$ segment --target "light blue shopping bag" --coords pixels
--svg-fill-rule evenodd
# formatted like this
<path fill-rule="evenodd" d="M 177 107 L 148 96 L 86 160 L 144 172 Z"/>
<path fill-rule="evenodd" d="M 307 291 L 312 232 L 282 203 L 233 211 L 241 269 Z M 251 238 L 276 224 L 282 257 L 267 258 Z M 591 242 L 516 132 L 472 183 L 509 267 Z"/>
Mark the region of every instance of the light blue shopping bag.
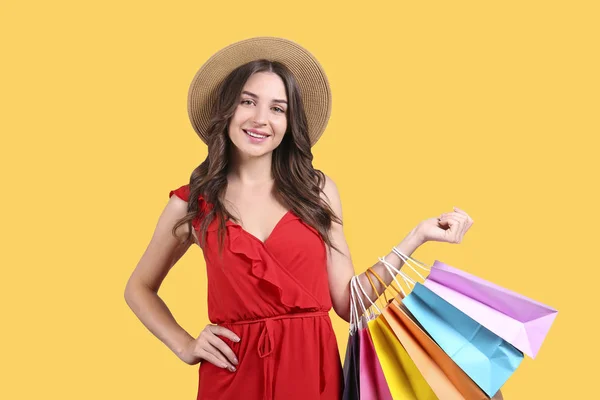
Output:
<path fill-rule="evenodd" d="M 420 283 L 416 283 L 411 293 L 404 299 L 403 303 L 415 319 L 431 337 L 452 359 L 485 393 L 491 397 L 499 390 L 520 364 L 523 358 L 523 353 L 507 342 L 483 326 Z"/>

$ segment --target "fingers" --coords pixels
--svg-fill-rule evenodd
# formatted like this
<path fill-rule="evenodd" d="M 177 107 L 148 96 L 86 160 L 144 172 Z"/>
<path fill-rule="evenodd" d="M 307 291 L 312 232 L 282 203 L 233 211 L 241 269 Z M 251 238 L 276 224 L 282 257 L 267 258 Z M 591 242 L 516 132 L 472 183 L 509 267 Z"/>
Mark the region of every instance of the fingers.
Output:
<path fill-rule="evenodd" d="M 218 335 L 230 338 L 232 341 L 239 342 L 239 337 L 231 331 L 223 327 L 215 325 L 207 325 L 198 337 L 199 349 L 199 356 L 204 359 L 221 368 L 227 368 L 234 373 L 236 369 L 234 365 L 238 365 L 238 360 L 235 354 L 232 350 Z"/>
<path fill-rule="evenodd" d="M 221 353 L 219 349 L 212 344 L 215 335 L 211 332 L 210 327 L 206 327 L 201 333 L 198 339 L 201 357 L 221 368 L 231 368 L 232 366 L 227 360 L 227 358 Z"/>
<path fill-rule="evenodd" d="M 218 367 L 222 368 L 226 368 L 230 369 L 235 368 L 229 364 L 221 354 L 218 354 L 217 350 L 213 348 L 214 351 L 204 349 L 200 349 L 199 356 L 203 359 L 213 364 Z"/>
<path fill-rule="evenodd" d="M 473 221 L 469 215 L 465 211 L 460 209 L 456 207 L 453 207 L 455 211 L 454 212 L 444 213 L 438 218 L 440 225 L 447 225 L 451 228 L 446 233 L 450 238 L 449 240 L 453 243 L 461 243 L 462 240 L 467 231 L 473 223 Z"/>
<path fill-rule="evenodd" d="M 461 236 L 461 240 L 473 224 L 473 219 L 464 211 L 456 207 L 453 208 L 460 214 L 463 215 L 465 219 L 465 223 L 463 226 L 463 231 Z"/>
<path fill-rule="evenodd" d="M 469 216 L 463 213 L 455 212 L 449 212 L 447 213 L 443 213 L 441 216 L 442 218 L 446 216 L 451 216 L 457 219 L 462 220 L 468 221 L 472 221 Z"/>
<path fill-rule="evenodd" d="M 467 223 L 468 225 L 467 221 L 468 215 L 467 217 L 463 211 L 463 213 L 459 212 L 452 213 L 455 218 L 459 220 L 459 228 L 457 231 L 456 243 L 461 243 L 465 233 L 468 228 Z"/>
<path fill-rule="evenodd" d="M 472 226 L 473 220 L 464 210 L 460 209 L 457 207 L 453 207 L 455 211 L 455 213 L 466 218 L 467 223 L 470 227 L 471 224 Z M 454 214 L 453 212 L 452 214 Z"/>
<path fill-rule="evenodd" d="M 455 211 L 456 212 L 464 215 L 468 217 L 468 215 L 464 210 L 460 209 L 457 207 L 453 207 L 453 208 Z"/>
<path fill-rule="evenodd" d="M 214 347 L 223 355 L 225 356 L 232 365 L 238 365 L 238 360 L 231 348 L 221 339 L 217 335 L 213 335 L 207 337 L 208 342 Z"/>
<path fill-rule="evenodd" d="M 450 228 L 446 235 L 450 236 L 450 241 L 453 243 L 460 243 L 465 232 L 467 228 L 466 223 L 466 218 L 463 216 L 456 213 L 447 213 L 443 214 L 440 220 L 440 224 L 447 224 Z"/>
<path fill-rule="evenodd" d="M 212 332 L 216 335 L 223 336 L 235 342 L 239 342 L 241 340 L 240 339 L 235 333 L 228 329 L 224 327 L 216 325 L 209 325 L 211 332 Z"/>
<path fill-rule="evenodd" d="M 463 222 L 457 218 L 450 216 L 444 216 L 440 222 L 443 226 L 445 224 L 449 226 L 449 228 L 446 232 L 447 237 L 448 235 L 450 243 L 460 243 L 463 227 L 462 229 Z"/>

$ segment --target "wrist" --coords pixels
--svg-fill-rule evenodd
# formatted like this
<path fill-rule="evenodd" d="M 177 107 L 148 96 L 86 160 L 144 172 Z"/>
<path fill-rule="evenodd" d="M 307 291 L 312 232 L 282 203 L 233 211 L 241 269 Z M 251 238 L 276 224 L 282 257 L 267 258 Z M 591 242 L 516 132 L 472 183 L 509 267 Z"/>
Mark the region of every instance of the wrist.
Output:
<path fill-rule="evenodd" d="M 194 341 L 195 340 L 193 337 L 186 333 L 187 334 L 180 338 L 179 337 L 176 343 L 174 344 L 172 349 L 175 354 L 179 357 L 181 358 L 185 351 L 189 345 L 189 343 Z"/>
<path fill-rule="evenodd" d="M 411 243 L 415 245 L 415 248 L 427 242 L 427 239 L 426 239 L 424 234 L 420 228 L 420 225 L 417 226 L 411 230 L 404 240 Z"/>
<path fill-rule="evenodd" d="M 396 246 L 397 249 L 410 256 L 417 248 L 425 242 L 422 234 L 417 230 L 413 230 Z"/>

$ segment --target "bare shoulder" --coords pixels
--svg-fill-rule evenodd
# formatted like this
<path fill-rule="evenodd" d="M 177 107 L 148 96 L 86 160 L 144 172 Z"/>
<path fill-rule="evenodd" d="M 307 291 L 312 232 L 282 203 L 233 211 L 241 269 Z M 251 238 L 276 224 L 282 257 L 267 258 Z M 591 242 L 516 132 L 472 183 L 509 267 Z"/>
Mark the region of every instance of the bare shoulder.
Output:
<path fill-rule="evenodd" d="M 323 190 L 328 197 L 339 197 L 338 189 L 336 184 L 333 179 L 329 176 L 327 174 L 323 173 L 325 180 L 323 188 Z"/>
<path fill-rule="evenodd" d="M 169 229 L 170 234 L 174 225 L 188 213 L 188 202 L 177 196 L 172 196 L 162 212 L 157 225 L 157 232 L 160 225 L 164 224 L 165 229 Z M 184 223 L 175 230 L 175 234 L 180 243 L 180 246 L 189 246 L 194 243 L 199 245 L 195 231 L 192 229 L 192 236 L 188 241 L 189 223 Z"/>
<path fill-rule="evenodd" d="M 337 185 L 332 178 L 325 174 L 325 181 L 322 190 L 321 196 L 329 205 L 341 220 L 342 212 L 341 201 Z"/>
<path fill-rule="evenodd" d="M 168 228 L 168 224 L 172 228 L 176 222 L 187 214 L 188 202 L 175 195 L 169 197 L 169 199 L 163 208 L 157 219 L 154 234 L 158 233 L 160 228 Z M 183 228 L 180 232 L 179 229 L 177 236 L 181 237 L 183 232 Z"/>

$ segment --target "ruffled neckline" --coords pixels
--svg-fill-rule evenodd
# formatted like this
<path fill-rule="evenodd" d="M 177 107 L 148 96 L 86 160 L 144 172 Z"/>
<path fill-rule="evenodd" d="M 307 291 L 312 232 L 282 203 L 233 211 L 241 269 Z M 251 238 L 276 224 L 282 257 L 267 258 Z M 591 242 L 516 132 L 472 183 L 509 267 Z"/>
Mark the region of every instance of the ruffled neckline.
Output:
<path fill-rule="evenodd" d="M 278 227 L 287 221 L 300 218 L 294 213 L 290 211 L 282 217 L 265 242 L 262 241 L 246 231 L 240 225 L 226 219 L 226 224 L 228 236 L 228 248 L 232 253 L 249 259 L 251 263 L 250 273 L 265 283 L 264 289 L 272 292 L 289 311 L 318 311 L 324 309 L 319 301 L 308 291 L 301 284 L 284 266 L 280 265 L 278 261 L 269 251 L 266 244 L 276 231 Z"/>
<path fill-rule="evenodd" d="M 294 220 L 299 220 L 308 228 L 318 235 L 318 231 L 304 222 L 291 208 L 278 221 L 265 241 L 261 240 L 247 231 L 239 224 L 226 217 L 225 224 L 227 236 L 226 245 L 230 252 L 247 259 L 251 262 L 250 273 L 255 277 L 265 283 L 264 290 L 270 291 L 289 312 L 300 311 L 317 311 L 325 309 L 320 302 L 307 290 L 301 284 L 285 267 L 281 265 L 268 249 L 268 244 L 278 233 L 283 225 Z M 206 213 L 214 206 L 201 197 L 199 197 L 200 206 Z M 217 218 L 213 218 L 206 231 L 213 232 L 218 230 L 219 222 Z M 197 226 L 199 230 L 199 220 Z"/>

